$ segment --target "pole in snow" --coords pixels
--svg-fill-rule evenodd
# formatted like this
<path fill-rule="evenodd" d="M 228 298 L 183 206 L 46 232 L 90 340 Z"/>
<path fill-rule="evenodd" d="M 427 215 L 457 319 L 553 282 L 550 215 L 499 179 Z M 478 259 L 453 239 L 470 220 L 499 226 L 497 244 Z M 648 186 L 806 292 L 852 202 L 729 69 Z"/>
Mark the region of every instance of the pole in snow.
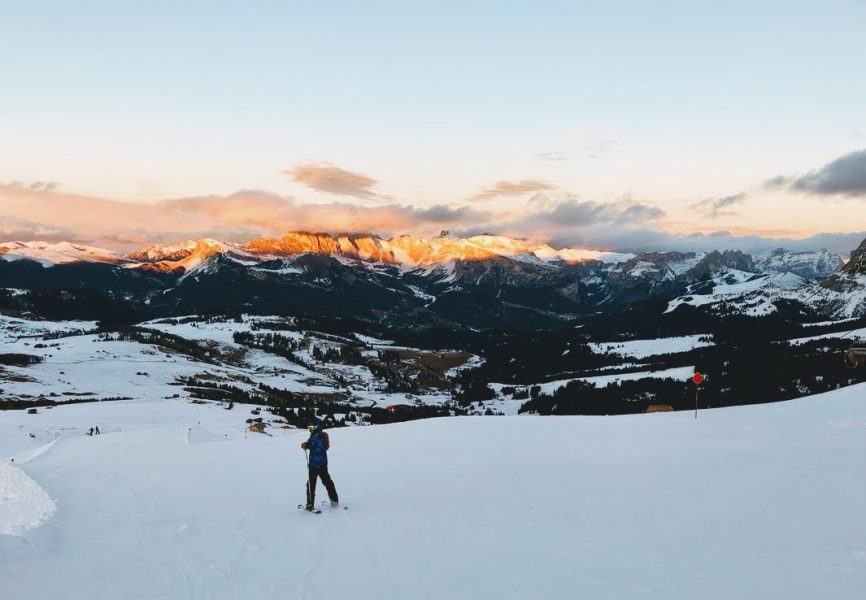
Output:
<path fill-rule="evenodd" d="M 692 381 L 695 385 L 695 419 L 697 419 L 698 410 L 699 396 L 700 384 L 704 381 L 704 377 L 701 373 L 697 372 L 692 376 Z"/>

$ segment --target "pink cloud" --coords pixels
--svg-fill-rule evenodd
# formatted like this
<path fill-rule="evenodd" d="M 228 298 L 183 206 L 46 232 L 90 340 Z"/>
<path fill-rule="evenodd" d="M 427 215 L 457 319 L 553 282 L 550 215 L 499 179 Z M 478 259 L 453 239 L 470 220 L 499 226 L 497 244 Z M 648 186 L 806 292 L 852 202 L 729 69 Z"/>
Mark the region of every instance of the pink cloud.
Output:
<path fill-rule="evenodd" d="M 520 196 L 529 193 L 552 190 L 556 188 L 551 184 L 544 181 L 532 179 L 526 179 L 513 181 L 505 180 L 499 181 L 470 197 L 469 200 L 474 201 L 487 201 L 499 197 L 509 197 Z"/>
<path fill-rule="evenodd" d="M 242 243 L 259 236 L 278 237 L 290 231 L 342 233 L 369 233 L 387 236 L 408 233 L 423 236 L 434 236 L 444 229 L 467 234 L 484 232 L 597 249 L 673 249 L 693 247 L 757 247 L 770 244 L 776 247 L 784 240 L 766 241 L 786 234 L 778 231 L 711 232 L 679 236 L 652 225 L 665 215 L 653 205 L 625 198 L 611 202 L 581 201 L 573 195 L 541 192 L 528 200 L 523 209 L 510 212 L 483 211 L 467 206 L 446 206 L 420 207 L 395 203 L 368 207 L 346 202 L 319 204 L 300 203 L 294 198 L 260 190 L 244 190 L 228 195 L 212 195 L 169 199 L 147 204 L 122 202 L 27 186 L 0 185 L 0 242 L 19 240 L 71 241 L 125 251 L 151 244 L 207 237 Z M 791 247 L 801 247 L 791 240 L 783 241 Z"/>
<path fill-rule="evenodd" d="M 8 239 L 36 238 L 45 232 L 53 239 L 63 234 L 70 240 L 99 244 L 109 248 L 130 249 L 149 243 L 205 236 L 244 241 L 259 235 L 279 235 L 292 230 L 339 232 L 405 233 L 434 234 L 445 228 L 488 222 L 490 214 L 465 207 L 434 206 L 426 208 L 397 204 L 367 207 L 348 203 L 303 204 L 291 197 L 258 190 L 243 190 L 226 196 L 214 195 L 169 199 L 149 204 L 129 203 L 66 193 L 0 186 L 0 225 L 0 237 Z"/>
<path fill-rule="evenodd" d="M 345 170 L 334 165 L 311 163 L 301 163 L 284 172 L 296 182 L 315 190 L 331 194 L 353 197 L 364 200 L 380 200 L 389 198 L 374 191 L 377 180 L 362 174 Z"/>

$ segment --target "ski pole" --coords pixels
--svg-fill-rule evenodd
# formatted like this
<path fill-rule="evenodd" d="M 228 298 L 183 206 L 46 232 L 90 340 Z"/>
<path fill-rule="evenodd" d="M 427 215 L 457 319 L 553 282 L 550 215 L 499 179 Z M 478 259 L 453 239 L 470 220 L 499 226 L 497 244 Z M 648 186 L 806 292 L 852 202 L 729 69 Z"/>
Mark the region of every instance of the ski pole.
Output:
<path fill-rule="evenodd" d="M 309 451 L 306 449 L 304 449 L 307 468 L 307 495 L 306 502 L 305 506 L 309 506 L 311 501 L 312 501 L 311 486 L 309 468 Z"/>

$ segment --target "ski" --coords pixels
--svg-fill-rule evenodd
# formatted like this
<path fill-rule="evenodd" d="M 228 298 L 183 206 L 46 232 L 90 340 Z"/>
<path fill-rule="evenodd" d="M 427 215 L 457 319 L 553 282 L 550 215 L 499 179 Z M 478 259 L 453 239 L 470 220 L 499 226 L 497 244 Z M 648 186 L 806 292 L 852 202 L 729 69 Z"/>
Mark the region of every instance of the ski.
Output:
<path fill-rule="evenodd" d="M 313 509 L 307 510 L 305 506 L 301 504 L 298 504 L 297 507 L 300 511 L 301 510 L 315 514 L 321 514 L 322 511 L 319 509 Z"/>
<path fill-rule="evenodd" d="M 328 501 L 323 501 L 321 505 L 325 508 L 335 509 L 339 509 L 340 508 L 344 510 L 348 510 L 348 506 L 344 505 L 339 505 L 335 507 L 331 505 L 332 504 Z"/>

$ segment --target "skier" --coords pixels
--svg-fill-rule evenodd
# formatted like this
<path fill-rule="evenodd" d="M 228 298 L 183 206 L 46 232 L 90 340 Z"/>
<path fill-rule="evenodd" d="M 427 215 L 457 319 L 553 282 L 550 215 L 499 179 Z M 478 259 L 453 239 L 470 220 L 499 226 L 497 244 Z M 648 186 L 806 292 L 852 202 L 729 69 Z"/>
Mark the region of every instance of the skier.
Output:
<path fill-rule="evenodd" d="M 323 422 L 319 417 L 315 417 L 313 424 L 309 425 L 310 437 L 301 444 L 302 449 L 309 451 L 308 460 L 308 474 L 306 510 L 315 511 L 315 491 L 317 478 L 321 478 L 333 507 L 339 507 L 338 495 L 334 484 L 328 472 L 327 450 L 329 449 L 329 435 L 323 431 Z"/>
<path fill-rule="evenodd" d="M 94 430 L 96 435 L 100 435 L 100 431 L 98 426 L 95 426 Z"/>

